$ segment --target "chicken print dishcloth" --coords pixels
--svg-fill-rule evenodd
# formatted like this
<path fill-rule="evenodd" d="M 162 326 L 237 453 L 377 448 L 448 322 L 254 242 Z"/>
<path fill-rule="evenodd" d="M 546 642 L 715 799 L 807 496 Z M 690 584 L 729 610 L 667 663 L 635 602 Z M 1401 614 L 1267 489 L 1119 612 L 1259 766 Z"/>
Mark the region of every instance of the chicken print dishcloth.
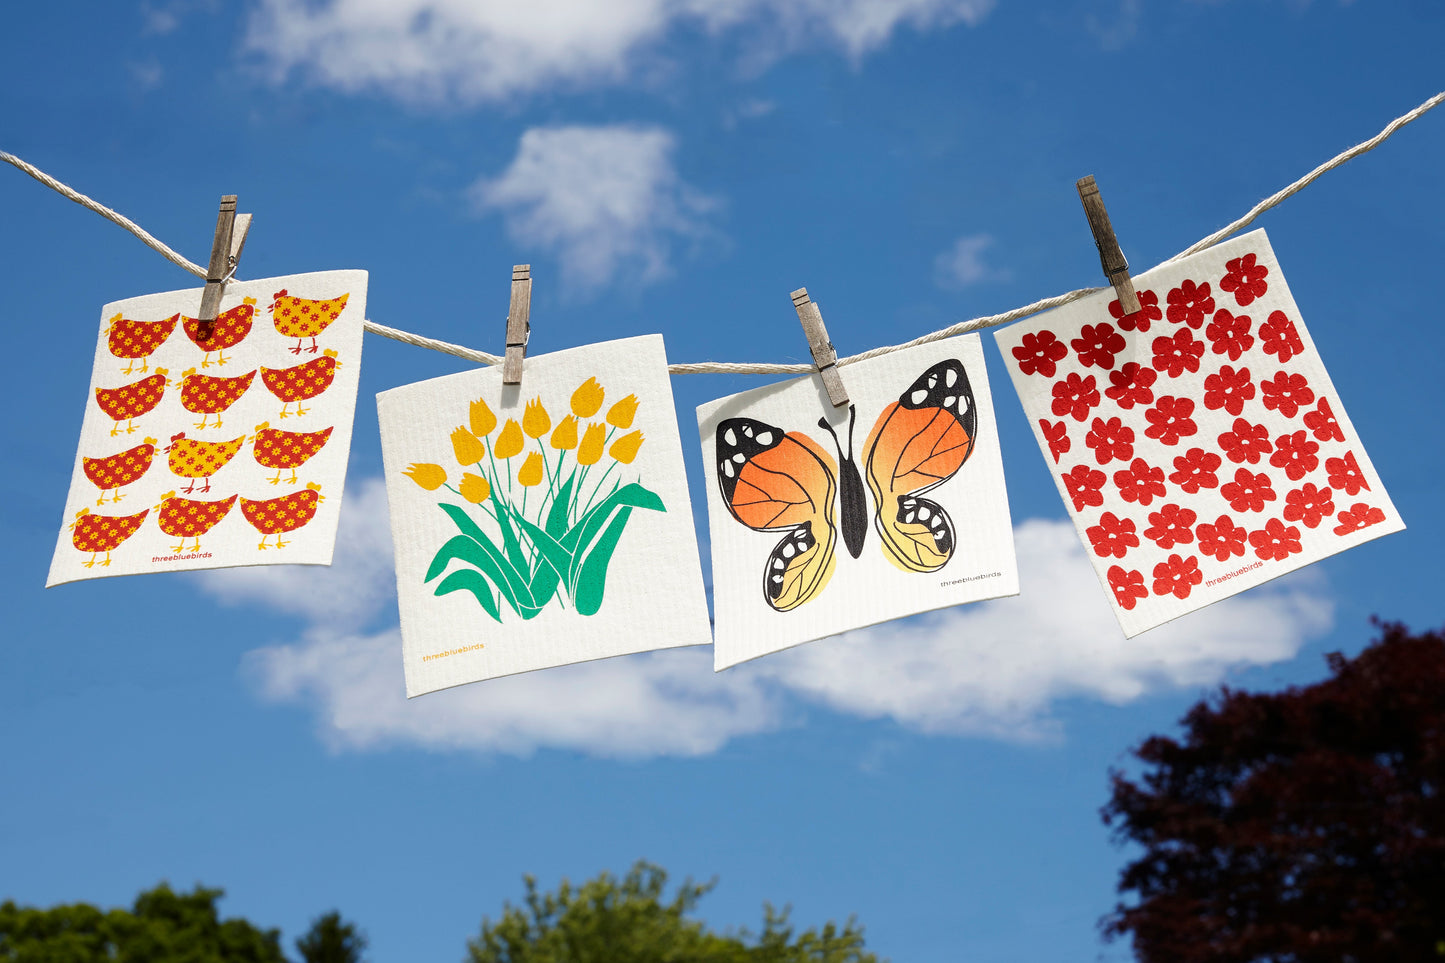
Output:
<path fill-rule="evenodd" d="M 227 284 L 217 318 L 208 324 L 197 319 L 201 288 L 133 298 L 104 306 L 77 455 L 47 585 L 100 576 L 275 563 L 330 564 L 332 555 L 355 409 L 367 281 L 365 271 L 335 271 Z"/>

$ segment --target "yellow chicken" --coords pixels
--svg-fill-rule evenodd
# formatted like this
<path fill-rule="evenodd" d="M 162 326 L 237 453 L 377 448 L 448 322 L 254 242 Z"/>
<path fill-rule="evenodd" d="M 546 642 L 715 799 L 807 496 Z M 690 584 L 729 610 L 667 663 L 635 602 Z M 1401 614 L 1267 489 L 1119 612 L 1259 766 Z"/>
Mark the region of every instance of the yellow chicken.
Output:
<path fill-rule="evenodd" d="M 171 443 L 165 450 L 168 454 L 168 465 L 173 474 L 190 479 L 190 486 L 183 490 L 186 495 L 198 490 L 204 492 L 210 491 L 210 477 L 222 469 L 239 451 L 245 439 L 244 435 L 226 442 L 215 442 L 187 439 L 183 431 L 171 437 Z M 205 482 L 204 487 L 197 489 L 194 480 L 203 478 Z"/>

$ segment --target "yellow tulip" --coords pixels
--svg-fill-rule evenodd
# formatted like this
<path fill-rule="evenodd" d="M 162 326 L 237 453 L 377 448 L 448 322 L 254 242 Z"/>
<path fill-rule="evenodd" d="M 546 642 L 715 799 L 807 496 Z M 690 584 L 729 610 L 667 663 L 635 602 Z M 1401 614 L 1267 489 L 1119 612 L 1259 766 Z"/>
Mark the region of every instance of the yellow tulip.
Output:
<path fill-rule="evenodd" d="M 460 466 L 465 466 L 475 464 L 485 457 L 485 448 L 478 438 L 465 427 L 459 427 L 451 433 L 451 440 L 456 458 Z"/>
<path fill-rule="evenodd" d="M 464 473 L 459 488 L 461 495 L 471 503 L 478 504 L 486 500 L 490 495 L 491 487 L 486 478 L 472 473 Z"/>
<path fill-rule="evenodd" d="M 527 403 L 525 410 L 522 424 L 525 431 L 531 438 L 538 439 L 548 432 L 551 426 L 551 420 L 549 415 L 538 397 Z"/>
<path fill-rule="evenodd" d="M 517 474 L 517 481 L 522 485 L 528 487 L 534 486 L 540 483 L 544 475 L 544 467 L 541 455 L 536 452 L 531 452 L 528 456 L 524 464 Z"/>
<path fill-rule="evenodd" d="M 569 414 L 557 427 L 553 433 L 550 442 L 551 446 L 560 450 L 570 450 L 577 447 L 578 443 L 577 424 L 576 418 Z"/>
<path fill-rule="evenodd" d="M 410 478 L 418 485 L 427 491 L 434 491 L 447 481 L 446 471 L 439 465 L 430 463 L 414 463 L 404 470 L 403 474 Z"/>
<path fill-rule="evenodd" d="M 605 439 L 605 432 L 601 423 L 593 423 L 586 428 L 577 455 L 578 462 L 582 465 L 592 465 L 599 461 L 604 449 Z"/>
<path fill-rule="evenodd" d="M 614 459 L 623 464 L 630 464 L 634 459 L 644 439 L 641 430 L 630 432 L 615 441 L 609 452 Z"/>
<path fill-rule="evenodd" d="M 590 377 L 573 394 L 571 400 L 571 409 L 578 418 L 588 418 L 595 414 L 600 408 L 604 398 L 604 390 L 594 377 Z"/>
<path fill-rule="evenodd" d="M 508 418 L 495 445 L 494 450 L 495 456 L 506 460 L 521 452 L 524 442 L 521 428 L 515 420 Z"/>
<path fill-rule="evenodd" d="M 496 417 L 484 400 L 479 400 L 470 403 L 470 427 L 473 434 L 479 438 L 484 438 L 494 429 L 497 423 Z"/>
<path fill-rule="evenodd" d="M 608 412 L 606 419 L 608 423 L 618 428 L 625 430 L 631 427 L 638 405 L 638 401 L 634 393 L 629 395 L 612 405 Z"/>

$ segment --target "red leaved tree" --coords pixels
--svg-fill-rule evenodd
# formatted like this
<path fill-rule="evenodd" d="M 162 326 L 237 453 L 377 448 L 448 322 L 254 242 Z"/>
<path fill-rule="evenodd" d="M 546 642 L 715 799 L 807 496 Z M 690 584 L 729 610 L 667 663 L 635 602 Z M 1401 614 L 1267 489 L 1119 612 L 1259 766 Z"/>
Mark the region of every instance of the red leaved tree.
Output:
<path fill-rule="evenodd" d="M 1403 626 L 1386 624 L 1381 637 L 1353 659 L 1329 655 L 1329 679 L 1267 695 L 1225 690 L 1186 714 L 1183 739 L 1153 736 L 1134 752 L 1144 767 L 1137 781 L 1113 771 L 1111 800 L 1101 813 L 1119 842 L 1133 842 L 1145 851 L 1122 871 L 1118 890 L 1125 898 L 1101 924 L 1109 937 L 1132 936 L 1136 957 L 1146 963 L 1331 963 L 1445 960 L 1445 636 L 1435 632 L 1412 636 Z"/>

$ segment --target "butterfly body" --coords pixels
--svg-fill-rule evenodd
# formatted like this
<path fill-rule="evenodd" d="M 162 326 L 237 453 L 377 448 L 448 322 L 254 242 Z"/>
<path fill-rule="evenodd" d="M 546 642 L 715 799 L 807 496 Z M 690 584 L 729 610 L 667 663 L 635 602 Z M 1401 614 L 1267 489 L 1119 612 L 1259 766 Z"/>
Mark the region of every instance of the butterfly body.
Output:
<path fill-rule="evenodd" d="M 863 448 L 861 473 L 851 447 L 856 409 L 850 409 L 847 450 L 826 418 L 818 420 L 838 450 L 837 460 L 810 437 L 749 418 L 726 418 L 717 426 L 716 449 L 719 489 L 730 512 L 740 523 L 754 530 L 788 532 L 771 553 L 764 570 L 764 597 L 776 611 L 789 611 L 819 595 L 834 572 L 839 531 L 851 557 L 861 557 L 868 530 L 867 490 L 873 494 L 874 522 L 885 557 L 903 572 L 935 572 L 951 559 L 956 544 L 952 520 L 940 504 L 920 496 L 953 476 L 972 452 L 976 435 L 974 401 L 962 363 L 950 358 L 932 366 L 880 414 Z"/>

